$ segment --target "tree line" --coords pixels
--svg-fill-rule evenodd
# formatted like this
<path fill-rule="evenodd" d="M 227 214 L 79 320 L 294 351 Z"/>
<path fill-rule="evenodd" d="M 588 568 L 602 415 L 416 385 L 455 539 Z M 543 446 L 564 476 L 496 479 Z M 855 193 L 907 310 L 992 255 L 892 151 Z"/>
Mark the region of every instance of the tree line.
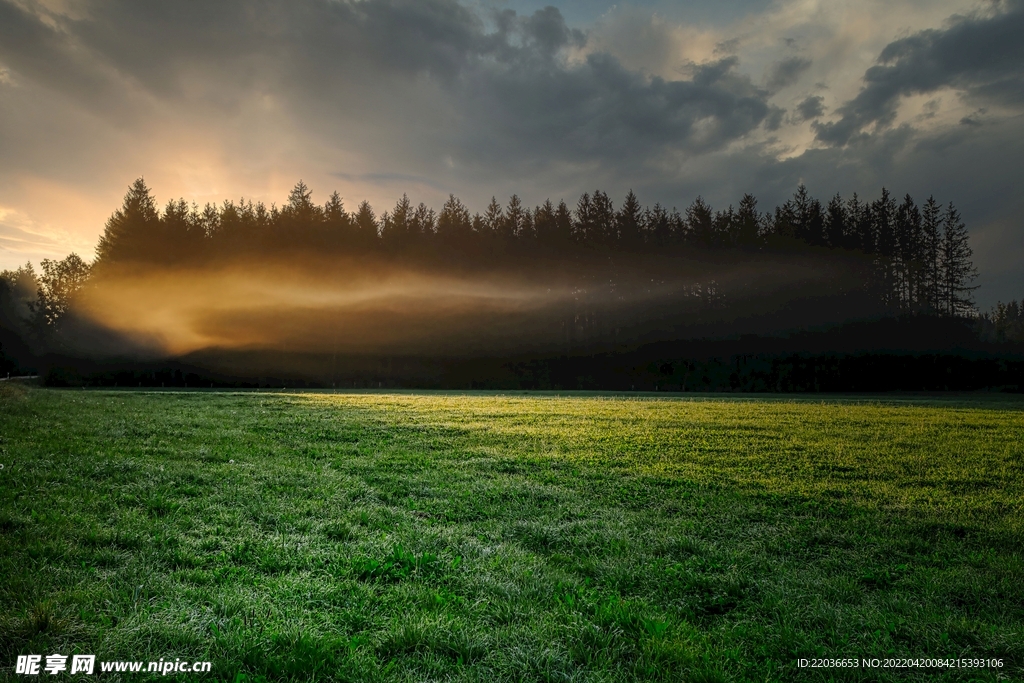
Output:
<path fill-rule="evenodd" d="M 504 207 L 493 197 L 484 212 L 471 214 L 464 203 L 452 194 L 438 212 L 403 195 L 392 208 L 378 216 L 366 200 L 349 213 L 337 191 L 322 206 L 315 203 L 308 187 L 299 180 L 282 207 L 244 200 L 200 207 L 181 200 L 167 202 L 162 212 L 142 178 L 131 185 L 121 208 L 109 218 L 96 250 L 96 263 L 124 261 L 185 262 L 243 252 L 311 249 L 328 253 L 374 251 L 390 255 L 436 253 L 453 260 L 484 257 L 522 259 L 538 253 L 570 258 L 582 249 L 594 251 L 679 253 L 688 250 L 746 250 L 799 248 L 805 246 L 861 252 L 875 261 L 878 292 L 893 311 L 967 315 L 973 311 L 972 282 L 976 275 L 966 226 L 953 203 L 942 206 L 931 196 L 919 207 L 910 194 L 898 201 L 885 187 L 874 201 L 836 195 L 823 204 L 800 185 L 791 199 L 770 212 L 760 213 L 756 197 L 746 193 L 736 206 L 716 211 L 699 196 L 682 212 L 661 206 L 643 207 L 631 190 L 616 209 L 609 195 L 599 190 L 582 194 L 571 210 L 564 201 L 529 207 L 514 193 Z"/>
<path fill-rule="evenodd" d="M 392 208 L 378 215 L 367 200 L 348 211 L 337 191 L 322 205 L 314 203 L 310 189 L 299 180 L 282 206 L 242 200 L 197 206 L 182 199 L 170 201 L 161 209 L 142 177 L 130 185 L 121 207 L 108 218 L 91 265 L 73 253 L 63 260 L 44 260 L 38 275 L 30 265 L 0 274 L 0 294 L 8 315 L 28 316 L 37 328 L 54 328 L 71 304 L 73 293 L 93 275 L 119 263 L 158 266 L 203 265 L 241 256 L 302 258 L 304 252 L 323 256 L 368 254 L 402 263 L 421 261 L 437 268 L 518 267 L 537 261 L 567 264 L 589 259 L 597 267 L 591 278 L 614 277 L 615 257 L 636 258 L 731 254 L 741 259 L 757 259 L 759 253 L 812 253 L 841 252 L 858 256 L 868 265 L 861 285 L 887 313 L 967 317 L 975 315 L 972 283 L 976 275 L 966 226 L 954 204 L 941 204 L 931 196 L 920 207 L 909 194 L 900 201 L 885 188 L 874 201 L 837 195 L 824 202 L 812 197 L 803 185 L 784 203 L 767 212 L 759 211 L 757 198 L 746 193 L 736 205 L 716 210 L 699 196 L 684 210 L 642 205 L 631 190 L 617 207 L 606 192 L 583 193 L 573 207 L 549 200 L 531 209 L 515 194 L 503 206 L 493 197 L 483 212 L 473 213 L 453 194 L 438 211 L 403 195 Z"/>

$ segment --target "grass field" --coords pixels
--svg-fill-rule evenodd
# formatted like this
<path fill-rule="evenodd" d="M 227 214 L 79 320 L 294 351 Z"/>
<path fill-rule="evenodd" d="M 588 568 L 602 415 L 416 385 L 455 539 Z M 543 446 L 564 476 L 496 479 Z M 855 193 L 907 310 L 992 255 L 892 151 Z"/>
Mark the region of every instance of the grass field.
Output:
<path fill-rule="evenodd" d="M 11 674 L 16 654 L 93 653 L 101 660 L 205 659 L 215 663 L 203 680 L 469 681 L 1024 680 L 1024 403 L 1012 400 L 887 401 L 504 395 L 61 391 L 5 386 L 0 394 L 0 678 Z M 999 658 L 1003 667 L 966 670 L 798 669 L 798 657 Z"/>

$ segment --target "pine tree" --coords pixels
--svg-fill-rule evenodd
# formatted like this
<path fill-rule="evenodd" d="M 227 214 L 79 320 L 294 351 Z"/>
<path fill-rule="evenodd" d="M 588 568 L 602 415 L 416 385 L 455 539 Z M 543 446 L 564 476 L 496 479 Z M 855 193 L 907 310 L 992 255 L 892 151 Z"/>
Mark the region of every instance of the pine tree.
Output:
<path fill-rule="evenodd" d="M 595 241 L 594 214 L 594 207 L 589 193 L 584 192 L 578 200 L 575 210 L 574 230 L 575 240 L 580 243 L 592 243 Z"/>
<path fill-rule="evenodd" d="M 392 210 L 381 217 L 381 243 L 392 249 L 405 246 L 409 241 L 413 215 L 413 209 L 407 194 L 403 194 Z"/>
<path fill-rule="evenodd" d="M 943 308 L 945 313 L 952 316 L 970 316 L 975 312 L 972 291 L 977 287 L 970 284 L 978 275 L 971 259 L 973 252 L 969 244 L 969 237 L 966 227 L 954 205 L 950 202 L 943 217 L 943 234 L 941 247 L 942 287 Z"/>
<path fill-rule="evenodd" d="M 892 310 L 899 307 L 899 296 L 895 271 L 897 264 L 897 248 L 894 223 L 895 221 L 896 205 L 887 189 L 883 187 L 881 197 L 872 203 L 871 210 L 872 232 L 875 237 L 875 260 L 877 284 L 883 303 Z"/>
<path fill-rule="evenodd" d="M 638 249 L 642 243 L 642 210 L 639 202 L 634 192 L 629 190 L 622 205 L 616 215 L 616 230 L 619 242 L 629 249 Z"/>
<path fill-rule="evenodd" d="M 801 183 L 794 194 L 791 205 L 792 209 L 793 236 L 809 244 L 816 245 L 821 245 L 825 243 L 824 234 L 824 219 L 823 212 L 820 202 L 810 196 L 805 185 Z"/>
<path fill-rule="evenodd" d="M 844 203 L 841 196 L 837 193 L 829 202 L 825 211 L 825 240 L 829 247 L 836 249 L 846 248 L 849 229 L 847 223 L 847 207 Z"/>
<path fill-rule="evenodd" d="M 501 205 L 497 202 L 496 197 L 492 196 L 491 200 L 486 209 L 483 217 L 484 231 L 484 236 L 494 239 L 498 238 L 502 231 L 503 211 Z"/>
<path fill-rule="evenodd" d="M 752 195 L 748 193 L 741 198 L 736 216 L 736 244 L 742 248 L 751 248 L 757 245 L 760 239 L 760 219 L 757 209 L 757 199 Z"/>
<path fill-rule="evenodd" d="M 286 213 L 290 213 L 300 220 L 305 221 L 310 221 L 316 212 L 317 208 L 312 201 L 312 192 L 304 182 L 300 179 L 289 193 L 288 203 L 283 209 Z"/>
<path fill-rule="evenodd" d="M 599 190 L 595 190 L 593 197 L 593 225 L 596 244 L 607 246 L 614 244 L 617 239 L 616 217 L 614 207 L 609 195 Z"/>
<path fill-rule="evenodd" d="M 724 211 L 717 211 L 714 216 L 713 223 L 713 233 L 712 244 L 717 247 L 725 247 L 733 245 L 735 242 L 737 230 L 735 216 L 735 211 L 731 205 Z"/>
<path fill-rule="evenodd" d="M 349 214 L 345 210 L 344 203 L 339 193 L 335 191 L 330 196 L 322 209 L 323 223 L 323 233 L 321 243 L 323 247 L 330 249 L 343 249 L 351 245 L 353 228 Z"/>
<path fill-rule="evenodd" d="M 536 207 L 534 211 L 533 224 L 538 244 L 547 249 L 551 248 L 557 243 L 558 239 L 557 228 L 555 220 L 556 216 L 556 211 L 554 205 L 548 198 L 541 206 Z"/>
<path fill-rule="evenodd" d="M 869 207 L 860 201 L 859 196 L 855 192 L 847 203 L 848 237 L 847 243 L 850 248 L 859 250 L 866 254 L 873 253 L 875 246 Z"/>
<path fill-rule="evenodd" d="M 196 212 L 182 199 L 168 202 L 160 219 L 161 242 L 166 245 L 166 249 L 161 260 L 179 262 L 194 259 L 203 250 L 207 236 L 202 225 L 198 222 Z M 221 214 L 229 214 L 226 208 Z"/>
<path fill-rule="evenodd" d="M 922 282 L 923 287 L 922 295 L 925 310 L 932 313 L 936 313 L 942 310 L 942 238 L 941 225 L 942 221 L 941 208 L 932 196 L 928 197 L 922 212 L 923 273 Z"/>
<path fill-rule="evenodd" d="M 779 206 L 775 207 L 774 214 L 772 218 L 772 228 L 771 233 L 776 237 L 786 240 L 794 239 L 797 234 L 797 211 L 795 210 L 793 201 L 792 199 Z"/>
<path fill-rule="evenodd" d="M 372 248 L 378 243 L 379 237 L 379 228 L 377 220 L 373 210 L 368 201 L 365 200 L 360 203 L 353 220 L 354 224 L 355 236 L 356 241 L 359 246 L 365 249 Z"/>
<path fill-rule="evenodd" d="M 554 221 L 556 238 L 555 242 L 558 247 L 562 249 L 566 248 L 573 240 L 573 226 L 572 215 L 564 200 L 560 200 L 555 213 L 555 217 Z"/>
<path fill-rule="evenodd" d="M 536 232 L 534 222 L 534 212 L 524 206 L 522 226 L 517 237 L 519 243 L 525 246 L 531 246 L 536 244 Z"/>
<path fill-rule="evenodd" d="M 699 195 L 686 210 L 686 222 L 688 239 L 695 244 L 706 247 L 712 245 L 714 238 L 714 227 L 713 222 L 714 216 L 712 208 Z"/>
<path fill-rule="evenodd" d="M 668 213 L 659 203 L 656 203 L 653 208 L 645 213 L 645 232 L 649 244 L 656 248 L 663 248 L 672 243 L 672 230 Z"/>
<path fill-rule="evenodd" d="M 816 246 L 824 246 L 828 243 L 825 233 L 825 220 L 824 211 L 820 201 L 816 199 L 812 199 L 809 204 L 805 218 L 804 233 L 803 239 L 809 244 Z"/>
<path fill-rule="evenodd" d="M 96 262 L 103 265 L 126 261 L 159 259 L 164 256 L 164 251 L 161 247 L 159 219 L 155 201 L 141 176 L 129 188 L 122 205 L 106 222 L 104 233 L 99 239 L 96 249 Z"/>
<path fill-rule="evenodd" d="M 471 217 L 468 210 L 462 202 L 451 193 L 443 206 L 437 220 L 437 235 L 444 242 L 450 245 L 467 243 L 472 231 Z"/>
<path fill-rule="evenodd" d="M 409 226 L 409 233 L 414 243 L 424 239 L 428 239 L 435 234 L 436 228 L 436 215 L 433 209 L 426 206 L 424 202 L 418 204 L 411 218 Z"/>
<path fill-rule="evenodd" d="M 510 242 L 516 238 L 522 233 L 526 219 L 526 211 L 520 199 L 517 194 L 513 194 L 510 198 L 500 225 L 500 236 L 505 242 Z"/>
<path fill-rule="evenodd" d="M 320 207 L 313 203 L 311 191 L 302 180 L 299 180 L 289 194 L 288 201 L 281 209 L 277 221 L 275 236 L 279 247 L 293 248 L 297 247 L 304 248 L 316 246 L 322 233 L 323 216 Z"/>
<path fill-rule="evenodd" d="M 923 250 L 921 216 L 919 209 L 911 196 L 907 194 L 896 212 L 895 220 L 896 260 L 896 278 L 901 307 L 905 310 L 919 310 L 921 295 L 922 254 Z"/>

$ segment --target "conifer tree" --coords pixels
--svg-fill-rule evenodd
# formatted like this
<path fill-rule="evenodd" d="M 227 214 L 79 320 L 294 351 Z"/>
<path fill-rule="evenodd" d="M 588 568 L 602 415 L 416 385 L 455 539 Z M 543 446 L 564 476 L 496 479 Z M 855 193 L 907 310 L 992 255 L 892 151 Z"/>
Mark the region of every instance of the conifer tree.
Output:
<path fill-rule="evenodd" d="M 936 313 L 942 310 L 942 232 L 941 227 L 942 221 L 941 208 L 932 195 L 928 197 L 922 212 L 922 257 L 923 263 L 922 286 L 922 295 L 925 310 L 932 313 Z"/>
<path fill-rule="evenodd" d="M 850 248 L 859 250 L 866 254 L 873 253 L 875 247 L 869 208 L 861 201 L 855 192 L 847 203 L 848 237 L 847 243 Z"/>
<path fill-rule="evenodd" d="M 625 198 L 622 205 L 616 215 L 616 229 L 619 241 L 628 249 L 638 249 L 642 243 L 643 238 L 642 229 L 643 224 L 642 217 L 642 208 L 634 192 L 630 189 Z"/>
<path fill-rule="evenodd" d="M 670 222 L 669 215 L 660 203 L 656 203 L 653 208 L 646 212 L 644 220 L 646 237 L 650 245 L 658 249 L 666 247 L 672 243 L 672 228 Z"/>
<path fill-rule="evenodd" d="M 969 316 L 974 312 L 973 291 L 976 287 L 970 284 L 978 275 L 971 259 L 973 252 L 969 244 L 969 235 L 959 213 L 951 202 L 947 208 L 943 217 L 943 233 L 940 258 L 943 276 L 942 288 L 943 306 L 945 314 L 953 316 Z"/>
<path fill-rule="evenodd" d="M 534 213 L 533 222 L 537 243 L 544 248 L 549 249 L 553 247 L 558 241 L 557 227 L 555 221 L 556 210 L 553 204 L 549 198 L 543 204 L 535 208 Z"/>
<path fill-rule="evenodd" d="M 379 237 L 379 228 L 377 219 L 371 206 L 368 201 L 363 200 L 359 205 L 353 220 L 355 233 L 356 242 L 364 249 L 371 248 L 377 244 Z"/>
<path fill-rule="evenodd" d="M 785 239 L 796 239 L 798 219 L 793 200 L 791 199 L 781 205 L 775 207 L 774 214 L 772 218 L 772 234 L 777 237 Z"/>
<path fill-rule="evenodd" d="M 736 215 L 732 205 L 729 205 L 726 210 L 715 212 L 713 223 L 713 233 L 712 244 L 717 247 L 727 247 L 735 244 L 737 228 L 736 223 Z"/>
<path fill-rule="evenodd" d="M 608 194 L 596 189 L 593 195 L 593 222 L 594 244 L 608 246 L 614 244 L 617 240 L 616 216 L 613 203 Z"/>
<path fill-rule="evenodd" d="M 502 219 L 500 223 L 500 236 L 505 242 L 510 242 L 520 235 L 523 231 L 526 220 L 526 210 L 517 194 L 513 194 L 510 198 Z"/>
<path fill-rule="evenodd" d="M 390 211 L 381 216 L 381 243 L 390 248 L 404 247 L 409 241 L 414 209 L 413 208 L 407 194 L 403 193 L 402 197 L 397 201 L 395 207 Z"/>
<path fill-rule="evenodd" d="M 139 177 L 128 189 L 121 208 L 114 212 L 108 220 L 96 248 L 96 264 L 106 264 L 126 261 L 158 259 L 165 254 L 161 248 L 159 218 L 155 201 L 143 178 Z"/>
<path fill-rule="evenodd" d="M 760 220 L 757 208 L 757 199 L 751 194 L 747 193 L 741 198 L 736 215 L 736 244 L 743 248 L 751 248 L 759 242 Z"/>
<path fill-rule="evenodd" d="M 352 241 L 352 223 L 349 215 L 345 210 L 343 201 L 339 193 L 335 191 L 330 196 L 322 209 L 323 223 L 323 233 L 320 245 L 325 248 L 336 248 L 349 246 Z"/>
<path fill-rule="evenodd" d="M 573 239 L 573 227 L 572 214 L 564 200 L 560 200 L 554 216 L 555 238 L 555 243 L 560 249 L 564 249 L 570 244 Z"/>
<path fill-rule="evenodd" d="M 575 241 L 582 243 L 593 242 L 595 238 L 594 231 L 594 207 L 589 193 L 584 192 L 578 200 L 575 210 L 575 218 L 574 227 Z"/>
<path fill-rule="evenodd" d="M 484 232 L 485 236 L 491 238 L 497 238 L 502 232 L 503 211 L 501 205 L 497 202 L 496 197 L 492 196 L 491 200 L 486 208 L 483 216 Z"/>
<path fill-rule="evenodd" d="M 450 244 L 467 242 L 472 232 L 471 218 L 468 210 L 462 202 L 451 193 L 442 208 L 437 221 L 437 235 L 444 242 Z"/>
<path fill-rule="evenodd" d="M 432 208 L 427 207 L 425 203 L 420 202 L 417 206 L 410 219 L 409 232 L 413 242 L 433 236 L 436 230 L 436 214 Z"/>
<path fill-rule="evenodd" d="M 899 307 L 899 301 L 895 271 L 897 264 L 896 254 L 897 250 L 894 225 L 896 209 L 896 204 L 887 189 L 883 187 L 880 198 L 872 203 L 870 213 L 875 244 L 874 248 L 877 285 L 879 294 L 886 305 L 893 310 Z"/>
<path fill-rule="evenodd" d="M 840 196 L 837 192 L 829 202 L 825 210 L 825 240 L 829 247 L 836 249 L 845 248 L 847 244 L 847 238 L 849 231 L 847 223 L 847 208 Z"/>
<path fill-rule="evenodd" d="M 690 241 L 700 246 L 711 246 L 714 238 L 713 211 L 699 194 L 686 211 L 686 218 L 687 234 Z"/>

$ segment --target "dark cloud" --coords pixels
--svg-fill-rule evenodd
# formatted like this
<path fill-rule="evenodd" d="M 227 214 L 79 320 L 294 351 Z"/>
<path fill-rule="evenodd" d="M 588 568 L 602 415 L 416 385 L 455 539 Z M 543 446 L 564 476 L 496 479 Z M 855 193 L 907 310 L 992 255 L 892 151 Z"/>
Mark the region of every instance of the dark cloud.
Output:
<path fill-rule="evenodd" d="M 776 91 L 795 83 L 806 70 L 810 68 L 812 61 L 806 58 L 795 56 L 780 61 L 774 64 L 768 79 L 767 86 L 770 91 Z"/>
<path fill-rule="evenodd" d="M 954 17 L 946 28 L 922 31 L 890 43 L 880 54 L 877 65 L 868 69 L 864 76 L 865 86 L 857 96 L 838 109 L 841 118 L 834 122 L 814 124 L 818 140 L 839 146 L 848 143 L 869 126 L 887 126 L 895 119 L 900 98 L 906 95 L 932 92 L 947 87 L 955 88 L 971 101 L 991 101 L 1017 107 L 1024 103 L 1024 2 L 1017 0 L 999 5 L 1001 11 L 991 16 L 973 15 Z"/>
<path fill-rule="evenodd" d="M 735 53 L 740 45 L 741 41 L 739 38 L 730 38 L 732 39 L 723 40 L 716 44 L 714 50 L 716 54 L 722 54 L 729 55 Z"/>
<path fill-rule="evenodd" d="M 780 128 L 785 118 L 786 110 L 782 108 L 771 106 L 770 111 L 764 123 L 766 130 L 771 131 L 775 131 Z"/>
<path fill-rule="evenodd" d="M 584 47 L 586 40 L 584 34 L 577 30 L 570 30 L 566 24 L 559 10 L 552 5 L 536 11 L 522 21 L 522 31 L 529 41 L 545 53 L 552 54 L 571 44 L 577 47 Z"/>
<path fill-rule="evenodd" d="M 509 9 L 491 15 L 492 30 L 479 15 L 453 0 L 295 0 L 290 2 L 140 3 L 129 0 L 96 0 L 81 19 L 60 18 L 58 30 L 0 0 L 12 40 L 5 44 L 6 63 L 17 72 L 28 64 L 30 76 L 61 90 L 79 77 L 68 59 L 55 59 L 77 47 L 97 69 L 114 73 L 157 97 L 174 100 L 194 98 L 203 106 L 231 108 L 254 91 L 277 95 L 311 126 L 311 111 L 326 121 L 364 106 L 368 96 L 390 111 L 370 116 L 414 120 L 418 109 L 442 122 L 445 107 L 458 118 L 458 129 L 435 128 L 434 142 L 464 163 L 476 165 L 499 161 L 507 171 L 540 160 L 582 161 L 611 158 L 628 165 L 669 150 L 705 151 L 719 148 L 760 126 L 768 113 L 767 94 L 737 72 L 735 56 L 688 67 L 687 78 L 668 80 L 629 70 L 608 53 L 592 53 L 580 63 L 569 63 L 562 54 L 564 48 L 584 46 L 586 35 L 568 27 L 557 7 L 546 7 L 524 17 Z M 413 107 L 402 92 L 419 79 L 435 92 Z M 413 99 L 424 95 L 417 85 L 408 93 Z"/>
<path fill-rule="evenodd" d="M 464 131 L 462 155 L 491 163 L 516 163 L 510 153 L 513 148 L 528 157 L 546 163 L 553 158 L 572 161 L 606 160 L 628 165 L 669 150 L 705 151 L 719 148 L 757 128 L 768 114 L 767 95 L 735 72 L 735 57 L 690 67 L 689 79 L 672 81 L 646 77 L 623 67 L 617 59 L 605 53 L 594 53 L 578 66 L 534 69 L 522 69 L 518 61 L 501 64 L 483 63 L 465 77 L 461 101 L 471 108 L 473 127 Z"/>
<path fill-rule="evenodd" d="M 800 121 L 815 119 L 824 115 L 823 96 L 808 96 L 795 108 Z"/>

